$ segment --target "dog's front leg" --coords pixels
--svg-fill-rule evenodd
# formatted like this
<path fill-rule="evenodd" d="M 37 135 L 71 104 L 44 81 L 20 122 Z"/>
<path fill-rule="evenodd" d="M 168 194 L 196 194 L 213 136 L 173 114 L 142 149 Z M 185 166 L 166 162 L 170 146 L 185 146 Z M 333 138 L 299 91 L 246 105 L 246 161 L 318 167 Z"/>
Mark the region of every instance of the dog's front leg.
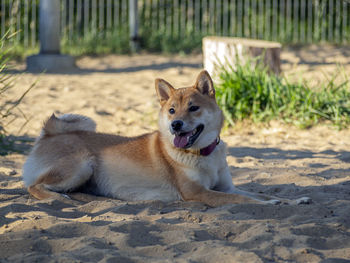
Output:
<path fill-rule="evenodd" d="M 220 174 L 219 180 L 216 187 L 215 186 L 215 190 L 221 191 L 226 193 L 237 194 L 245 196 L 262 201 L 263 202 L 269 204 L 280 204 L 280 203 L 296 205 L 303 204 L 309 204 L 312 202 L 311 198 L 307 197 L 302 197 L 295 200 L 286 199 L 267 195 L 258 193 L 254 193 L 245 191 L 238 189 L 233 185 L 232 181 L 232 177 L 230 172 L 228 166 L 227 166 L 220 171 L 219 176 Z"/>
<path fill-rule="evenodd" d="M 204 187 L 198 183 L 189 180 L 186 176 L 182 176 L 181 180 L 178 183 L 178 188 L 182 197 L 184 201 L 196 201 L 204 203 L 212 207 L 215 207 L 227 204 L 253 203 L 258 204 L 263 204 L 267 202 L 265 202 L 251 198 L 250 197 L 235 193 L 226 193 L 217 191 L 209 190 Z"/>
<path fill-rule="evenodd" d="M 286 203 L 290 203 L 290 200 L 284 199 L 279 198 L 262 194 L 248 192 L 238 189 L 233 185 L 231 173 L 230 172 L 228 166 L 227 166 L 219 170 L 219 176 L 217 184 L 215 186 L 214 190 L 220 191 L 225 193 L 236 194 L 248 197 L 253 199 L 258 200 L 264 203 L 271 204 L 280 204 L 281 202 Z"/>

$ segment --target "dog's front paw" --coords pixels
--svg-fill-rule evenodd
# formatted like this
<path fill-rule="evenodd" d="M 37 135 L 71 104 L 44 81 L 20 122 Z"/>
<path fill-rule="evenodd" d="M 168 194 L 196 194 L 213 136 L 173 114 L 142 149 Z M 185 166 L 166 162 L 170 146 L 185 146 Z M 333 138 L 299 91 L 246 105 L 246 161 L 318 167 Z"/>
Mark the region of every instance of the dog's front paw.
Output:
<path fill-rule="evenodd" d="M 312 203 L 312 199 L 308 197 L 302 197 L 300 198 L 295 200 L 295 201 L 297 205 L 306 204 L 310 204 Z"/>
<path fill-rule="evenodd" d="M 281 204 L 281 201 L 276 199 L 273 199 L 265 202 L 268 204 L 277 205 Z"/>

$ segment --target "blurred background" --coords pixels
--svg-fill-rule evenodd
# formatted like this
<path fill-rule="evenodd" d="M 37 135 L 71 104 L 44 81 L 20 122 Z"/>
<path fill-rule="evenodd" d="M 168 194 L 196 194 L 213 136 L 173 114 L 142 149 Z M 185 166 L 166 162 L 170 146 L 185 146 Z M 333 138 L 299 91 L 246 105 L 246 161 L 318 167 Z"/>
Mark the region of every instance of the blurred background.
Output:
<path fill-rule="evenodd" d="M 349 1 L 333 0 L 186 0 L 137 0 L 139 27 L 137 39 L 142 50 L 154 52 L 180 53 L 200 52 L 202 38 L 207 35 L 230 36 L 279 41 L 284 44 L 303 44 L 318 43 L 348 44 L 350 40 L 350 18 L 349 11 L 350 6 Z M 61 19 L 61 46 L 63 52 L 73 55 L 119 53 L 126 53 L 131 51 L 129 43 L 129 0 L 62 0 L 60 5 Z M 0 13 L 1 35 L 8 31 L 12 33 L 17 32 L 16 36 L 11 39 L 11 45 L 15 47 L 10 51 L 20 57 L 38 52 L 39 8 L 39 0 L 0 0 Z"/>

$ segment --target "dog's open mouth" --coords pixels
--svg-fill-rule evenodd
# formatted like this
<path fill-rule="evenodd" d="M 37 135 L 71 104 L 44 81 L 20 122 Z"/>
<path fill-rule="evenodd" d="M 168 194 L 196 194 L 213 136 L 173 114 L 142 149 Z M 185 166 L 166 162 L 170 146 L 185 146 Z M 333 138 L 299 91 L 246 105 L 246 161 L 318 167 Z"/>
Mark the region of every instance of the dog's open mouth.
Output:
<path fill-rule="evenodd" d="M 203 130 L 204 129 L 204 125 L 203 124 L 199 124 L 194 130 L 187 132 L 181 132 L 175 133 L 174 144 L 176 147 L 181 148 L 188 148 L 192 146 Z"/>

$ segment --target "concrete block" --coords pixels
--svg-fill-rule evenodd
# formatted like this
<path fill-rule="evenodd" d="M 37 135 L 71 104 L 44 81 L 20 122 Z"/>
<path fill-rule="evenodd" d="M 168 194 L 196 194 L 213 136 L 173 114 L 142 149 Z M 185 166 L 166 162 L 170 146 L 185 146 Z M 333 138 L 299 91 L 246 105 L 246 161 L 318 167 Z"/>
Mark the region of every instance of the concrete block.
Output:
<path fill-rule="evenodd" d="M 74 58 L 68 55 L 54 54 L 38 54 L 31 56 L 27 57 L 27 71 L 32 72 L 42 72 L 53 73 L 68 72 L 73 70 L 76 69 L 75 60 Z"/>

